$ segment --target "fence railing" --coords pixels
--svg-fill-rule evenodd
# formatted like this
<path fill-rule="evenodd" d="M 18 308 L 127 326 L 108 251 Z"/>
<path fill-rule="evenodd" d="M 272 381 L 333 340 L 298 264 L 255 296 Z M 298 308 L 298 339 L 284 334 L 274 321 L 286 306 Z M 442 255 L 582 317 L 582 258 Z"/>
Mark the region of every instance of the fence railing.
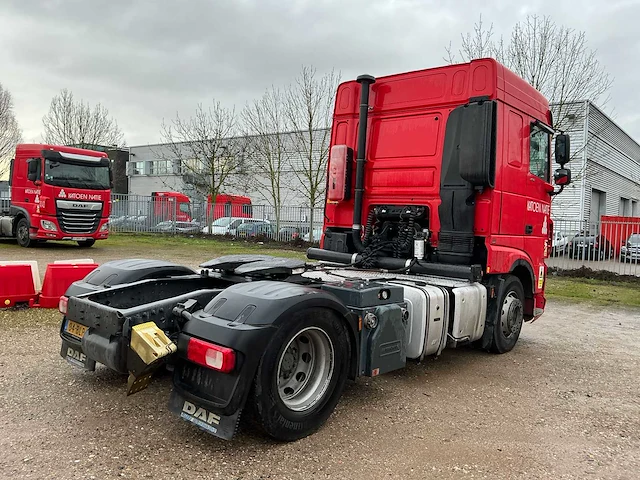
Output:
<path fill-rule="evenodd" d="M 324 209 L 314 208 L 295 206 L 282 206 L 278 209 L 268 205 L 207 205 L 206 201 L 200 202 L 181 203 L 176 201 L 159 200 L 150 196 L 126 195 L 113 194 L 112 199 L 112 209 L 110 219 L 110 231 L 115 232 L 146 232 L 151 233 L 221 235 L 245 239 L 281 241 L 285 242 L 297 240 L 318 242 L 322 232 Z"/>
<path fill-rule="evenodd" d="M 586 267 L 595 270 L 602 270 L 609 271 L 622 275 L 629 275 L 640 276 L 640 218 L 634 219 L 626 217 L 613 220 L 605 220 L 598 222 L 586 222 L 558 219 L 554 220 L 554 236 L 547 265 L 562 270 L 574 270 Z"/>

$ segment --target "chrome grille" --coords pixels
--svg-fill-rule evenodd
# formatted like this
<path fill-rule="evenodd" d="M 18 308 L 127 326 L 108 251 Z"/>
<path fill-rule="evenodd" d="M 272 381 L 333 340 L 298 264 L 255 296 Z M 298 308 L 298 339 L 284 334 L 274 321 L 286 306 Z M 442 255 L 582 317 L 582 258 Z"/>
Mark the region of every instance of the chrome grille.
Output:
<path fill-rule="evenodd" d="M 98 227 L 100 220 L 100 211 L 87 211 L 64 209 L 58 209 L 58 222 L 63 232 L 73 234 L 89 234 L 95 232 Z"/>

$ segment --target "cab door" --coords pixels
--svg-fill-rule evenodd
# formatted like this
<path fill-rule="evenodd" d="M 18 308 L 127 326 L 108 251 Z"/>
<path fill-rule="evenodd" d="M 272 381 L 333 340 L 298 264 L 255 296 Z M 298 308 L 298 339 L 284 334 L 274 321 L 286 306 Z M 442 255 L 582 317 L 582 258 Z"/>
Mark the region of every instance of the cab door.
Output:
<path fill-rule="evenodd" d="M 527 140 L 528 147 L 526 192 L 527 200 L 525 218 L 525 249 L 531 258 L 535 269 L 536 284 L 535 288 L 537 292 L 543 288 L 545 267 L 544 258 L 548 255 L 549 247 L 549 234 L 551 226 L 550 210 L 551 198 L 550 193 L 554 190 L 550 180 L 550 160 L 551 128 L 537 121 L 529 123 L 529 134 Z"/>

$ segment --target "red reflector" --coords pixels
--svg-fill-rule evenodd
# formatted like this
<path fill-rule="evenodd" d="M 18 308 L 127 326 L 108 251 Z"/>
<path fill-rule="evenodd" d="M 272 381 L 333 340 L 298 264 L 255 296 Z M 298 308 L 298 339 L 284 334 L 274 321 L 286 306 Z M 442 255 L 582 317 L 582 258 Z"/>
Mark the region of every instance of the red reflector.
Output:
<path fill-rule="evenodd" d="M 67 297 L 63 295 L 63 296 L 60 297 L 59 304 L 59 310 L 63 315 L 67 315 L 68 305 L 68 297 Z"/>
<path fill-rule="evenodd" d="M 194 338 L 190 338 L 187 349 L 187 356 L 188 360 L 206 367 L 225 373 L 232 371 L 235 365 L 235 353 L 232 349 L 204 341 Z"/>

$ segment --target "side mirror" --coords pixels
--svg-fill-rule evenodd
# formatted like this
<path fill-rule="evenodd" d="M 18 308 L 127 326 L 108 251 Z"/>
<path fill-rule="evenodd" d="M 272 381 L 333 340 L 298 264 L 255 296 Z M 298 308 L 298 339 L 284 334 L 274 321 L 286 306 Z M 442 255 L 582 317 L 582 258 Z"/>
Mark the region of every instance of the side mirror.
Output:
<path fill-rule="evenodd" d="M 565 186 L 571 183 L 571 170 L 562 168 L 555 171 L 554 174 L 554 183 L 559 186 Z"/>
<path fill-rule="evenodd" d="M 28 173 L 27 178 L 31 181 L 35 183 L 36 181 L 40 181 L 41 173 L 41 158 L 33 158 L 28 160 Z"/>
<path fill-rule="evenodd" d="M 569 135 L 565 134 L 557 134 L 555 141 L 555 161 L 562 167 L 570 161 L 570 139 Z"/>
<path fill-rule="evenodd" d="M 110 189 L 113 189 L 113 173 L 111 168 L 109 166 L 109 181 Z"/>

